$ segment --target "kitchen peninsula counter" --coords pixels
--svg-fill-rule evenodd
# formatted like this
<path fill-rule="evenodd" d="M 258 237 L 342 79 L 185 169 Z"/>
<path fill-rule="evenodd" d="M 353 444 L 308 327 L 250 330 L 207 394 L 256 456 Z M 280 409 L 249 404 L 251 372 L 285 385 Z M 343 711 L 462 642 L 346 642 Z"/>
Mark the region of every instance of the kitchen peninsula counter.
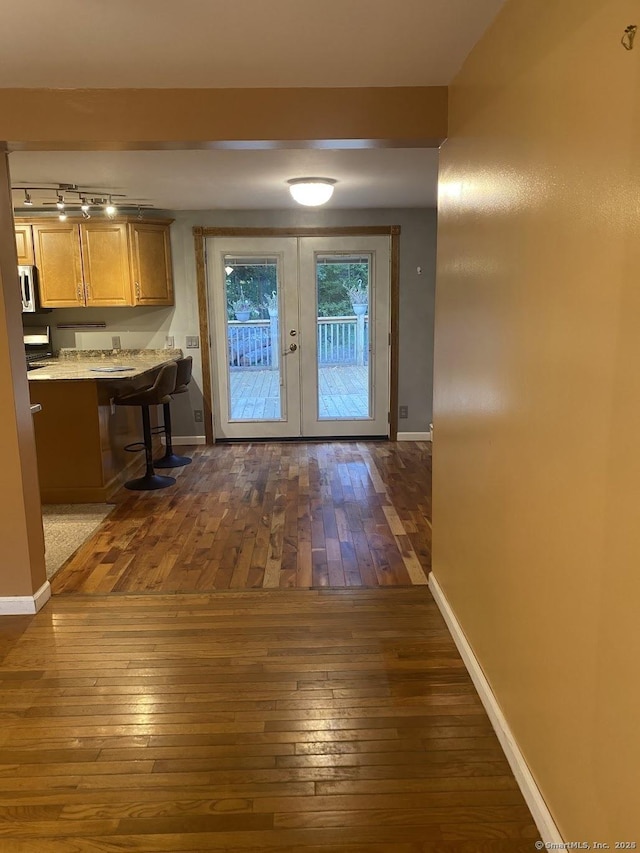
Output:
<path fill-rule="evenodd" d="M 41 405 L 42 410 L 34 420 L 40 489 L 43 503 L 78 503 L 105 502 L 143 461 L 142 454 L 125 452 L 124 445 L 141 440 L 142 426 L 138 407 L 119 407 L 114 405 L 114 398 L 126 390 L 143 387 L 151 383 L 154 372 L 163 365 L 182 357 L 181 350 L 81 351 L 63 351 L 60 357 L 51 359 L 28 373 L 31 403 Z M 161 443 L 156 439 L 158 451 Z"/>
<path fill-rule="evenodd" d="M 182 356 L 181 350 L 164 350 L 90 351 L 75 351 L 44 361 L 42 366 L 30 371 L 28 377 L 30 381 L 87 380 L 119 380 L 135 379 L 150 371 L 154 370 Z"/>

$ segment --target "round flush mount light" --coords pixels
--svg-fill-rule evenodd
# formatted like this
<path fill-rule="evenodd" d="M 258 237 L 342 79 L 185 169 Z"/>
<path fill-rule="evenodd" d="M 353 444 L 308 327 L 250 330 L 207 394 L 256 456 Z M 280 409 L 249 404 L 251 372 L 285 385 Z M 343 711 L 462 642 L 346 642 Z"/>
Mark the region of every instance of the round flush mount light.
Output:
<path fill-rule="evenodd" d="M 290 192 L 294 200 L 300 204 L 307 206 L 318 206 L 326 203 L 331 197 L 334 190 L 335 180 L 327 178 L 306 177 L 293 179 L 288 181 Z"/>

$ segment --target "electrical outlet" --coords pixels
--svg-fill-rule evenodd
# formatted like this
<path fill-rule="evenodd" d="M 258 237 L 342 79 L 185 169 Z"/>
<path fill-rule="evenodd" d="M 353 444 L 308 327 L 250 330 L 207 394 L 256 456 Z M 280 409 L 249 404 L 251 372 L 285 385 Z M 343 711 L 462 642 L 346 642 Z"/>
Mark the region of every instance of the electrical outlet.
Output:
<path fill-rule="evenodd" d="M 112 349 L 115 350 L 120 350 L 121 348 L 121 340 L 120 336 L 112 336 Z"/>
<path fill-rule="evenodd" d="M 190 348 L 195 349 L 199 348 L 199 336 L 186 336 L 186 348 L 188 349 Z"/>
<path fill-rule="evenodd" d="M 400 405 L 402 406 L 399 406 L 399 419 L 407 419 L 408 417 L 408 406 L 404 405 Z"/>
<path fill-rule="evenodd" d="M 169 349 L 170 349 L 174 348 L 175 344 L 175 340 L 173 335 L 167 335 L 165 339 L 165 347 Z"/>
<path fill-rule="evenodd" d="M 194 417 L 194 422 L 198 423 L 202 423 L 203 421 L 203 411 L 201 410 L 195 410 L 193 411 Z"/>

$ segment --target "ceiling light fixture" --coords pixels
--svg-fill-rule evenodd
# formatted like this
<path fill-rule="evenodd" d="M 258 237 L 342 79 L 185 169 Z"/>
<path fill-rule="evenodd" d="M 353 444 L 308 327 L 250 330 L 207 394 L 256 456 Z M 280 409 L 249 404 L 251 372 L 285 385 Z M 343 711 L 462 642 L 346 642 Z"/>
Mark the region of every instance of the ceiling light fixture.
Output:
<path fill-rule="evenodd" d="M 16 212 L 20 206 L 27 206 L 44 211 L 53 208 L 56 214 L 64 213 L 66 218 L 75 216 L 87 220 L 91 218 L 90 211 L 98 210 L 111 220 L 120 213 L 114 201 L 122 198 L 120 212 L 136 210 L 140 219 L 144 208 L 154 208 L 144 200 L 128 200 L 123 193 L 113 193 L 95 188 L 81 187 L 75 184 L 60 183 L 46 185 L 35 185 L 12 187 L 12 191 L 25 195 L 14 200 L 14 208 Z"/>
<path fill-rule="evenodd" d="M 329 201 L 333 193 L 336 180 L 327 178 L 307 177 L 288 180 L 289 188 L 291 194 L 294 200 L 300 204 L 307 206 L 318 206 L 324 204 Z"/>
<path fill-rule="evenodd" d="M 111 195 L 109 195 L 108 203 L 105 206 L 105 214 L 111 218 L 115 216 L 117 212 L 116 208 L 113 204 Z"/>

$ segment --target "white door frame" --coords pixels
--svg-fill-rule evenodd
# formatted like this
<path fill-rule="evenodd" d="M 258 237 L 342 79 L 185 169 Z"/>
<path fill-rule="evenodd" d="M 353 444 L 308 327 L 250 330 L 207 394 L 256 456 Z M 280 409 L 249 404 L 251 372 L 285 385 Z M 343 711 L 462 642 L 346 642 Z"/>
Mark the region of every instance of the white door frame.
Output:
<path fill-rule="evenodd" d="M 302 432 L 304 436 L 316 437 L 365 436 L 387 436 L 389 431 L 389 411 L 390 243 L 389 236 L 370 236 L 342 236 L 302 237 L 299 242 L 300 278 L 316 282 L 316 256 L 325 254 L 371 255 L 369 290 L 369 312 L 370 344 L 368 361 L 370 417 L 361 419 L 320 419 L 319 414 L 317 334 L 317 298 L 300 300 L 300 324 L 302 329 L 313 330 L 301 344 L 301 380 L 303 400 Z M 307 389 L 314 392 L 304 396 Z"/>

